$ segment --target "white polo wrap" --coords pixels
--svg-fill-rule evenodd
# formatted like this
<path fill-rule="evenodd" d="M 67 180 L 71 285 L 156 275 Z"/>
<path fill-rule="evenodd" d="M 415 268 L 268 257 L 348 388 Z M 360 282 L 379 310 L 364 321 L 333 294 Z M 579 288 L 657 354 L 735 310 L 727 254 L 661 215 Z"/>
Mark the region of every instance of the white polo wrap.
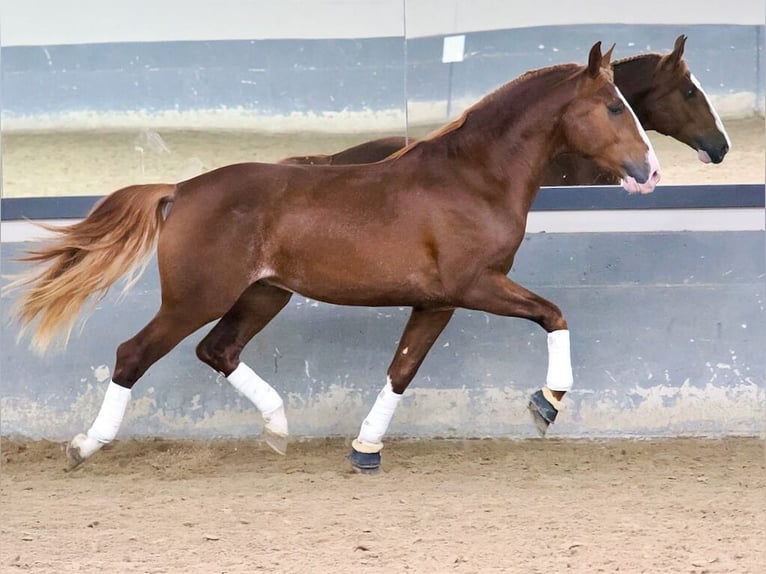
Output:
<path fill-rule="evenodd" d="M 72 446 L 78 448 L 81 456 L 86 459 L 100 449 L 103 445 L 111 442 L 115 437 L 121 425 L 126 409 L 131 397 L 131 390 L 110 381 L 107 388 L 101 407 L 97 416 L 87 433 L 77 435 L 72 441 Z"/>
<path fill-rule="evenodd" d="M 288 434 L 287 420 L 284 411 L 283 400 L 275 389 L 244 363 L 240 362 L 234 371 L 226 379 L 240 392 L 254 404 L 256 408 L 260 411 L 269 430 L 284 435 Z"/>
<path fill-rule="evenodd" d="M 371 410 L 363 422 L 359 433 L 357 441 L 366 447 L 368 451 L 382 448 L 382 438 L 386 432 L 402 396 L 393 392 L 390 379 L 379 394 Z"/>
<path fill-rule="evenodd" d="M 567 391 L 571 390 L 573 383 L 573 376 L 571 363 L 570 344 L 570 335 L 569 330 L 559 330 L 548 333 L 547 343 L 548 347 L 548 368 L 546 380 L 547 387 L 556 391 Z"/>

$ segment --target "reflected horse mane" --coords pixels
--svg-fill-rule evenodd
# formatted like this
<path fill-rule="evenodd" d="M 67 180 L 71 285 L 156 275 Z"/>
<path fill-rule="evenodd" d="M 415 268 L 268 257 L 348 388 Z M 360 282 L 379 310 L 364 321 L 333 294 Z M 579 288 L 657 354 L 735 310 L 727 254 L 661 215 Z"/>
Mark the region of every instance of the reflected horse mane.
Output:
<path fill-rule="evenodd" d="M 615 81 L 621 91 L 635 108 L 643 96 L 652 91 L 655 95 L 666 93 L 673 89 L 689 75 L 689 70 L 687 62 L 680 57 L 674 66 L 663 66 L 662 62 L 671 57 L 673 53 L 663 54 L 655 52 L 649 52 L 618 60 L 612 63 L 615 76 Z"/>
<path fill-rule="evenodd" d="M 650 52 L 635 55 L 619 59 L 612 62 L 612 67 L 622 64 L 630 63 L 634 61 L 641 60 L 648 60 L 659 59 L 663 57 L 663 55 L 659 53 L 655 52 Z"/>
<path fill-rule="evenodd" d="M 574 73 L 582 68 L 576 64 L 566 63 L 530 71 L 499 87 L 474 104 L 467 108 L 460 116 L 422 138 L 411 143 L 390 155 L 385 160 L 400 158 L 424 143 L 434 141 L 457 131 L 465 125 L 469 117 L 494 105 L 508 101 L 517 105 L 525 93 L 530 90 L 540 88 L 537 84 L 541 81 L 549 81 L 551 87 L 570 78 Z M 491 131 L 492 127 L 483 127 L 484 130 Z M 517 94 L 521 89 L 522 93 Z"/>

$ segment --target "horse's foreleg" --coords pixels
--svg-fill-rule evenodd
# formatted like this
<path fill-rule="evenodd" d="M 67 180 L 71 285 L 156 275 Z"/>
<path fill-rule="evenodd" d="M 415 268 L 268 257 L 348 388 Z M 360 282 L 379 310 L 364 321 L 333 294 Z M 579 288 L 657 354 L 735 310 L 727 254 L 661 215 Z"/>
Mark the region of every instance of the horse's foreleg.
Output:
<path fill-rule="evenodd" d="M 256 283 L 249 287 L 197 347 L 197 356 L 204 362 L 225 376 L 230 383 L 253 403 L 264 418 L 264 438 L 269 446 L 279 453 L 284 454 L 287 448 L 288 426 L 283 401 L 275 389 L 259 376 L 240 359 L 240 354 L 245 345 L 286 305 L 292 294 L 287 291 L 272 286 Z"/>
<path fill-rule="evenodd" d="M 118 346 L 116 364 L 112 379 L 109 383 L 99 412 L 89 430 L 74 437 L 67 447 L 66 451 L 69 469 L 74 468 L 114 439 L 121 425 L 126 409 L 131 397 L 131 388 L 151 365 L 167 353 L 184 338 L 211 319 L 198 316 L 187 309 L 171 311 L 161 308 L 157 315 L 135 336 Z"/>
<path fill-rule="evenodd" d="M 545 386 L 530 396 L 529 409 L 536 427 L 541 435 L 545 434 L 549 425 L 554 422 L 560 408 L 562 397 L 572 388 L 573 380 L 570 351 L 570 337 L 567 323 L 560 309 L 551 302 L 510 280 L 507 276 L 498 273 L 490 275 L 479 281 L 464 296 L 460 306 L 486 311 L 498 315 L 524 318 L 536 322 L 548 332 L 548 368 Z"/>
<path fill-rule="evenodd" d="M 382 440 L 404 391 L 412 380 L 428 352 L 454 313 L 454 309 L 433 311 L 413 309 L 411 315 L 400 340 L 396 353 L 388 369 L 387 383 L 379 394 L 370 412 L 364 420 L 357 438 L 353 441 L 350 460 L 355 469 L 368 473 L 374 473 L 379 470 L 381 458 L 380 451 L 383 447 Z"/>

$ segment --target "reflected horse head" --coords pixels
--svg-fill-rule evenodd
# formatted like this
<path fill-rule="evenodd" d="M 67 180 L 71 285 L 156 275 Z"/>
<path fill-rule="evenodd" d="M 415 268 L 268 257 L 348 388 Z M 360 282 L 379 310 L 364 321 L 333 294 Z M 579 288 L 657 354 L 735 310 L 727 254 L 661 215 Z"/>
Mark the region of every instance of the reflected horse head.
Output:
<path fill-rule="evenodd" d="M 614 62 L 615 81 L 624 92 L 645 128 L 673 137 L 696 150 L 701 161 L 708 163 L 720 163 L 731 148 L 731 142 L 718 114 L 698 81 L 683 58 L 686 36 L 681 34 L 675 41 L 673 52 L 665 55 L 646 54 Z"/>

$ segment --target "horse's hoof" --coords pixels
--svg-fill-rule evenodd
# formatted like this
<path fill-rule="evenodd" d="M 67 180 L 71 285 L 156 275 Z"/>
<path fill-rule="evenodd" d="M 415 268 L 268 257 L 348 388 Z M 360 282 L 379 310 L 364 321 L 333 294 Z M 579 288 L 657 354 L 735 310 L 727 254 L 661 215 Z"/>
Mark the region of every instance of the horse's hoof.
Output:
<path fill-rule="evenodd" d="M 262 435 L 267 445 L 280 455 L 285 455 L 288 444 L 288 425 L 283 405 L 281 405 L 276 409 L 266 414 L 263 414 L 264 424 Z"/>
<path fill-rule="evenodd" d="M 380 472 L 381 457 L 380 452 L 370 453 L 364 453 L 358 451 L 352 447 L 352 449 L 349 455 L 349 460 L 354 470 L 355 471 L 361 474 L 374 475 Z"/>
<path fill-rule="evenodd" d="M 67 446 L 66 451 L 68 466 L 68 470 L 73 470 L 81 464 L 104 446 L 104 444 L 93 438 L 85 434 L 80 433 L 73 438 Z"/>
<path fill-rule="evenodd" d="M 268 446 L 277 453 L 285 456 L 288 444 L 288 436 L 284 434 L 274 432 L 264 427 L 263 434 L 263 439 Z"/>
<path fill-rule="evenodd" d="M 80 446 L 81 442 L 87 438 L 85 434 L 78 434 L 71 442 L 67 444 L 66 450 L 67 466 L 67 471 L 74 470 L 87 459 L 83 455 Z"/>
<path fill-rule="evenodd" d="M 545 435 L 551 423 L 555 421 L 558 411 L 545 397 L 541 389 L 531 395 L 528 408 L 532 416 L 533 422 L 541 437 Z"/>

